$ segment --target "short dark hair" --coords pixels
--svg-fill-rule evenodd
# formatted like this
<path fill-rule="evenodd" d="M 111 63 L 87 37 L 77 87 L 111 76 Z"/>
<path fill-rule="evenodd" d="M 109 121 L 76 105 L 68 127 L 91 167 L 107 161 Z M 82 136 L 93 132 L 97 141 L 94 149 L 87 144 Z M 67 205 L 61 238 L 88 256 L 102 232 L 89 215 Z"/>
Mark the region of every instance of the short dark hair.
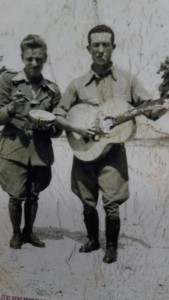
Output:
<path fill-rule="evenodd" d="M 114 45 L 114 40 L 115 38 L 113 30 L 109 27 L 103 24 L 99 25 L 98 25 L 92 28 L 88 33 L 88 42 L 90 46 L 91 40 L 91 34 L 95 33 L 106 32 L 111 34 L 112 45 L 113 43 Z"/>
<path fill-rule="evenodd" d="M 23 53 L 25 49 L 29 48 L 33 49 L 37 48 L 41 48 L 44 52 L 46 56 L 47 54 L 47 46 L 44 40 L 38 35 L 37 35 L 30 34 L 26 36 L 22 41 L 20 45 L 21 51 Z"/>

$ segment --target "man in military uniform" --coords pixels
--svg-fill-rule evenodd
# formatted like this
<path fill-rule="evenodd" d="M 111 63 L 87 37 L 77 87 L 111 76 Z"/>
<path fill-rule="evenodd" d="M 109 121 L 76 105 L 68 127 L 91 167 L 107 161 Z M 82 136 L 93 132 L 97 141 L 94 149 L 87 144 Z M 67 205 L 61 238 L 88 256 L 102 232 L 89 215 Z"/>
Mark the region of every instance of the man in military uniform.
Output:
<path fill-rule="evenodd" d="M 11 221 L 13 228 L 13 235 L 9 246 L 16 249 L 21 248 L 22 243 L 30 243 L 35 246 L 40 247 L 45 247 L 45 243 L 41 241 L 32 233 L 33 225 L 37 214 L 39 193 L 49 185 L 51 178 L 51 165 L 54 159 L 51 141 L 51 136 L 59 136 L 61 132 L 57 127 L 52 124 L 48 126 L 32 123 L 29 117 L 29 112 L 34 109 L 44 110 L 50 112 L 57 106 L 60 99 L 60 92 L 58 86 L 43 77 L 42 72 L 43 66 L 47 58 L 47 45 L 39 35 L 27 35 L 21 43 L 21 54 L 23 62 L 25 66 L 21 72 L 16 73 L 8 71 L 4 72 L 0 79 L 0 125 L 4 125 L 1 135 L 0 142 L 0 183 L 2 187 L 9 195 L 9 212 Z M 22 201 L 24 201 L 24 209 L 25 225 L 21 234 Z"/>
<path fill-rule="evenodd" d="M 90 162 L 83 162 L 74 156 L 71 178 L 73 192 L 82 200 L 84 219 L 89 239 L 87 243 L 80 248 L 80 252 L 90 252 L 100 248 L 99 237 L 99 223 L 98 214 L 96 208 L 99 190 L 101 190 L 102 194 L 103 204 L 106 215 L 105 225 L 106 229 L 106 252 L 103 261 L 108 264 L 116 261 L 117 253 L 118 238 L 120 229 L 120 223 L 119 206 L 127 200 L 129 196 L 128 181 L 128 170 L 125 147 L 123 143 L 113 144 L 110 150 L 102 157 Z M 143 100 L 150 99 L 150 95 L 145 91 L 139 81 L 134 79 L 130 74 L 119 69 L 112 64 L 111 59 L 112 52 L 115 48 L 114 37 L 114 33 L 111 28 L 104 25 L 98 25 L 90 30 L 88 34 L 88 44 L 87 48 L 92 58 L 93 62 L 90 71 L 83 76 L 72 81 L 64 94 L 55 112 L 57 122 L 64 130 L 76 132 L 85 137 L 92 137 L 97 136 L 97 131 L 95 127 L 86 129 L 85 126 L 78 127 L 74 124 L 70 123 L 66 117 L 71 107 L 79 103 L 86 103 L 98 107 L 110 100 L 113 102 L 114 97 L 118 96 L 124 104 L 129 103 L 136 106 L 141 104 Z"/>

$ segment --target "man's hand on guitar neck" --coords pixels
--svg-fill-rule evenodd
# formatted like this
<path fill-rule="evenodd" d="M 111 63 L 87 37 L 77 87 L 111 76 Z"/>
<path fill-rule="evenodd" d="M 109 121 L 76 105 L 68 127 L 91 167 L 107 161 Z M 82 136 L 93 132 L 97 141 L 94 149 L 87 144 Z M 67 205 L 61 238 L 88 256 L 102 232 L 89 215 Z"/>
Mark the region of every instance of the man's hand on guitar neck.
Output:
<path fill-rule="evenodd" d="M 155 100 L 147 100 L 145 101 L 140 105 L 135 108 L 138 110 L 140 110 L 140 114 L 144 115 L 146 117 L 155 121 L 158 119 L 167 112 L 168 109 L 169 111 L 169 98 L 163 98 L 165 97 Z"/>
<path fill-rule="evenodd" d="M 144 113 L 144 115 L 150 119 L 154 120 L 155 121 L 165 114 L 169 109 L 169 98 L 165 97 L 167 98 L 163 98 L 155 100 L 154 101 L 155 102 L 157 101 L 158 103 L 154 105 L 154 108 L 153 105 L 153 101 L 150 102 L 152 102 L 152 110 L 150 110 L 150 111 L 146 113 L 148 114 Z"/>

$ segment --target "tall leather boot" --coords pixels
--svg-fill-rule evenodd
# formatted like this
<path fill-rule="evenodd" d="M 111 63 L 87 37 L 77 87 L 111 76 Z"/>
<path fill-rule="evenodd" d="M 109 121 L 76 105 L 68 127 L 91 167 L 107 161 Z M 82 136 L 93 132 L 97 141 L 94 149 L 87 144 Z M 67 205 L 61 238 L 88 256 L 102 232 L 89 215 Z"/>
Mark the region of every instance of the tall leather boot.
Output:
<path fill-rule="evenodd" d="M 8 205 L 10 218 L 13 228 L 13 235 L 10 241 L 10 247 L 14 249 L 20 249 L 22 245 L 21 230 L 20 231 L 22 213 L 22 203 L 21 201 L 14 198 L 10 198 L 9 200 L 9 204 Z"/>
<path fill-rule="evenodd" d="M 120 228 L 120 219 L 118 218 L 114 218 L 106 216 L 106 251 L 105 255 L 103 259 L 103 262 L 107 263 L 111 263 L 116 261 L 117 259 L 117 255 L 118 239 Z"/>
<path fill-rule="evenodd" d="M 24 230 L 23 228 L 22 235 L 22 239 L 23 243 L 29 243 L 36 247 L 41 247 L 41 248 L 45 247 L 45 243 L 39 240 L 34 234 L 32 230 L 33 230 L 33 226 L 36 216 L 38 208 L 38 204 L 37 200 L 33 199 L 29 199 L 25 201 L 24 209 L 25 223 Z"/>
<path fill-rule="evenodd" d="M 85 209 L 83 215 L 84 213 L 84 222 L 86 227 L 89 240 L 86 244 L 81 246 L 79 250 L 79 252 L 83 252 L 86 253 L 94 251 L 99 249 L 100 248 L 99 237 L 99 221 L 98 214 L 96 209 L 92 207 Z"/>

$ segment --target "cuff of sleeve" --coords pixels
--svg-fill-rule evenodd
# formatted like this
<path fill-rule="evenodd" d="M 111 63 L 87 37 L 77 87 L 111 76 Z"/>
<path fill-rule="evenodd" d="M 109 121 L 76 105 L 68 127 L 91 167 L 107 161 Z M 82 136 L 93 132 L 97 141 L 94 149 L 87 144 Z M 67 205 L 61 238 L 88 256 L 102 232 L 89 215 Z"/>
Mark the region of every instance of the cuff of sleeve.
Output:
<path fill-rule="evenodd" d="M 51 129 L 51 134 L 50 132 L 51 137 L 57 137 L 55 138 L 60 137 L 60 135 L 61 135 L 63 130 L 62 130 L 55 126 L 52 126 Z"/>
<path fill-rule="evenodd" d="M 57 116 L 61 116 L 65 118 L 66 118 L 67 112 L 68 111 L 66 111 L 60 107 L 57 107 L 53 112 L 54 115 Z"/>

